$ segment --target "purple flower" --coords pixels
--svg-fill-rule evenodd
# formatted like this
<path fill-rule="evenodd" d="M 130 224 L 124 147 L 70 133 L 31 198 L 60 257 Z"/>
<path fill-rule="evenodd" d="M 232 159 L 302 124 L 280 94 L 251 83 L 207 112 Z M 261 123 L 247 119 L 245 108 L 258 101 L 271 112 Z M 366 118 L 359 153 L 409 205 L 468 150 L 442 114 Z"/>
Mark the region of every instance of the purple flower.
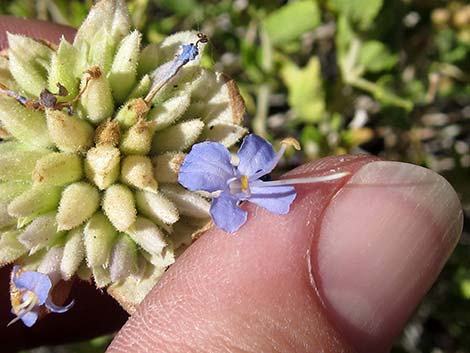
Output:
<path fill-rule="evenodd" d="M 240 149 L 237 154 L 239 161 L 238 165 L 232 164 L 230 152 L 222 144 L 213 142 L 203 142 L 195 145 L 185 159 L 180 169 L 179 176 L 179 182 L 188 189 L 193 191 L 200 190 L 209 192 L 213 198 L 210 211 L 215 224 L 220 228 L 228 232 L 235 232 L 247 220 L 247 212 L 238 207 L 242 201 L 248 201 L 256 204 L 276 214 L 286 214 L 289 210 L 290 205 L 297 195 L 293 186 L 263 181 L 259 179 L 271 172 L 278 162 L 283 152 L 276 154 L 271 144 L 259 136 L 251 134 L 244 139 Z"/>
<path fill-rule="evenodd" d="M 204 191 L 210 193 L 212 200 L 210 212 L 214 222 L 218 227 L 228 232 L 235 232 L 247 221 L 247 212 L 239 207 L 242 201 L 248 201 L 264 208 L 275 214 L 286 214 L 296 196 L 296 192 L 293 184 L 322 182 L 344 177 L 350 172 L 342 172 L 316 177 L 285 179 L 274 181 L 263 181 L 259 179 L 271 172 L 280 160 L 288 145 L 292 145 L 299 150 L 298 142 L 293 139 L 285 139 L 280 150 L 277 154 L 270 143 L 257 135 L 251 134 L 245 137 L 237 154 L 238 161 L 234 162 L 228 149 L 219 143 L 211 142 L 204 142 L 194 145 L 181 166 L 178 178 L 179 183 L 191 191 Z"/>
<path fill-rule="evenodd" d="M 10 322 L 9 325 L 21 319 L 26 326 L 30 327 L 34 325 L 38 319 L 39 313 L 43 306 L 51 312 L 62 313 L 68 311 L 73 304 L 73 300 L 69 305 L 63 307 L 55 305 L 51 299 L 50 293 L 53 285 L 48 275 L 39 272 L 31 271 L 20 272 L 20 266 L 14 266 L 11 281 L 11 295 L 12 311 L 17 317 Z"/>

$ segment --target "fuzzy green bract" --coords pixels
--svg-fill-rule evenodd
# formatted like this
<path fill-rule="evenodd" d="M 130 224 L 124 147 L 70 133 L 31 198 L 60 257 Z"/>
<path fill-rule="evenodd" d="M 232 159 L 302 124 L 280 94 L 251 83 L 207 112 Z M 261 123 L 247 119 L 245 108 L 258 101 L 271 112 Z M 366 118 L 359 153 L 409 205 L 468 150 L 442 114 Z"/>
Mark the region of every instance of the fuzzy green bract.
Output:
<path fill-rule="evenodd" d="M 97 287 L 106 287 L 125 309 L 132 312 L 158 280 L 165 270 L 194 238 L 210 224 L 210 201 L 196 193 L 186 190 L 177 183 L 178 172 L 188 150 L 197 142 L 214 141 L 230 148 L 247 132 L 241 125 L 244 112 L 243 102 L 233 81 L 221 74 L 202 68 L 199 63 L 205 45 L 193 31 L 176 33 L 159 43 L 142 48 L 141 33 L 131 30 L 128 12 L 124 0 L 101 0 L 92 10 L 78 31 L 73 44 L 62 39 L 58 46 L 10 33 L 8 55 L 0 61 L 0 84 L 36 103 L 45 89 L 49 90 L 47 97 L 58 103 L 32 108 L 5 93 L 5 87 L 0 95 L 0 127 L 4 140 L 0 144 L 0 266 L 12 263 L 21 263 L 25 271 L 37 271 L 61 280 L 70 280 L 75 274 L 84 279 L 93 279 Z M 198 55 L 191 58 L 149 99 L 148 95 L 162 71 L 182 51 L 182 46 L 198 43 Z"/>

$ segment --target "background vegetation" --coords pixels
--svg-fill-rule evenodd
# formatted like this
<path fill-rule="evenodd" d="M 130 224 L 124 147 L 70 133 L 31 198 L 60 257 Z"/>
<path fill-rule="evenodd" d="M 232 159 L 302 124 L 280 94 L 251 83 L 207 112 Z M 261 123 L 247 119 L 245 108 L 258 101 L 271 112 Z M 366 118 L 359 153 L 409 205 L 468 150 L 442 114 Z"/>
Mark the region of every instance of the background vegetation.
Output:
<path fill-rule="evenodd" d="M 295 136 L 301 141 L 303 150 L 288 157 L 283 168 L 290 168 L 306 161 L 333 154 L 366 152 L 381 156 L 387 159 L 404 161 L 426 166 L 444 175 L 454 186 L 460 195 L 466 216 L 466 227 L 460 244 L 432 290 L 396 344 L 393 352 L 470 352 L 470 237 L 469 228 L 470 206 L 470 7 L 466 0 L 326 0 L 268 1 L 130 0 L 129 5 L 135 26 L 143 32 L 146 43 L 159 41 L 167 35 L 180 30 L 195 29 L 206 33 L 212 40 L 204 60 L 204 64 L 233 76 L 239 84 L 247 106 L 247 125 L 255 132 L 275 142 L 286 136 Z M 0 13 L 48 20 L 77 27 L 86 15 L 93 1 L 65 0 L 3 0 L 0 4 Z M 110 338 L 101 338 L 89 342 L 53 348 L 39 348 L 34 352 L 102 352 Z"/>

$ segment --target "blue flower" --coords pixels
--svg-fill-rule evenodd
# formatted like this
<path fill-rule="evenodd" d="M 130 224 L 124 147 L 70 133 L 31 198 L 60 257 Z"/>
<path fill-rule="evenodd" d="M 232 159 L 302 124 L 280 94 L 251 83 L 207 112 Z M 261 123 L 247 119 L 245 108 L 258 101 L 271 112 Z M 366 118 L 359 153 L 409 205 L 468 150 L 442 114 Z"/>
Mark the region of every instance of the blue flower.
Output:
<path fill-rule="evenodd" d="M 271 144 L 257 135 L 249 134 L 243 141 L 237 154 L 239 162 L 236 164 L 231 162 L 231 154 L 222 144 L 213 142 L 203 142 L 195 145 L 185 159 L 180 169 L 178 179 L 180 184 L 193 191 L 200 190 L 209 192 L 213 198 L 210 211 L 215 224 L 220 228 L 228 232 L 233 232 L 246 222 L 247 212 L 238 207 L 242 201 L 249 201 L 268 210 L 273 213 L 280 214 L 287 214 L 291 204 L 297 195 L 293 185 L 286 185 L 285 181 L 266 182 L 259 179 L 270 173 L 277 164 L 285 149 L 284 147 L 276 154 Z"/>
<path fill-rule="evenodd" d="M 297 149 L 301 148 L 297 141 L 290 138 L 282 141 L 280 150 L 277 154 L 270 143 L 257 135 L 251 134 L 245 137 L 237 154 L 237 161 L 234 161 L 228 149 L 219 143 L 211 142 L 204 142 L 194 145 L 181 166 L 178 178 L 179 183 L 191 191 L 207 191 L 212 199 L 210 212 L 214 222 L 218 227 L 228 232 L 235 232 L 247 221 L 247 212 L 238 207 L 244 201 L 248 201 L 264 208 L 275 214 L 286 214 L 296 196 L 294 184 L 325 182 L 347 176 L 350 172 L 339 172 L 321 176 L 285 179 L 274 181 L 262 181 L 261 178 L 273 170 L 283 155 L 288 145 L 292 145 Z"/>
<path fill-rule="evenodd" d="M 38 318 L 40 311 L 44 308 L 51 312 L 62 313 L 68 311 L 73 304 L 73 300 L 69 305 L 63 307 L 55 305 L 51 299 L 50 293 L 53 285 L 48 275 L 39 272 L 31 271 L 21 272 L 19 265 L 14 267 L 12 272 L 11 285 L 11 295 L 12 311 L 17 317 L 10 322 L 9 325 L 21 319 L 26 326 L 30 327 L 34 325 Z"/>

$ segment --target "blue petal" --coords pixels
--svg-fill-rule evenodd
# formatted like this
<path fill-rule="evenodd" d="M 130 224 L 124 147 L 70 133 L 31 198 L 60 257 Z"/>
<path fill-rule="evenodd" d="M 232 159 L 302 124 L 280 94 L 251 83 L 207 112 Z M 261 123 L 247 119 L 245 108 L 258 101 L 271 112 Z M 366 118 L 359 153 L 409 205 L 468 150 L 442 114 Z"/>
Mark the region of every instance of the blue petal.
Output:
<path fill-rule="evenodd" d="M 32 271 L 28 271 L 21 274 L 16 278 L 12 279 L 15 285 L 19 290 L 27 290 L 31 291 L 35 293 L 39 300 L 38 305 L 43 305 L 47 298 L 50 290 L 52 286 L 51 282 L 48 276 L 42 273 Z"/>
<path fill-rule="evenodd" d="M 182 48 L 182 53 L 177 56 L 177 60 L 181 62 L 184 65 L 190 61 L 194 60 L 197 56 L 198 56 L 199 52 L 197 45 L 193 44 L 189 44 L 187 45 L 183 45 Z"/>
<path fill-rule="evenodd" d="M 254 184 L 256 185 L 250 184 L 251 196 L 248 201 L 256 204 L 275 214 L 284 214 L 288 213 L 291 204 L 297 195 L 294 187 L 290 185 L 276 186 L 263 186 L 263 181 L 258 181 Z"/>
<path fill-rule="evenodd" d="M 21 319 L 26 326 L 28 327 L 32 327 L 36 322 L 38 318 L 38 312 L 36 311 L 30 311 L 22 316 Z"/>
<path fill-rule="evenodd" d="M 210 210 L 213 220 L 217 227 L 223 229 L 224 231 L 232 233 L 239 229 L 247 220 L 247 212 L 243 210 L 237 206 L 237 199 L 222 194 L 219 198 L 213 198 Z"/>
<path fill-rule="evenodd" d="M 191 191 L 202 190 L 209 192 L 213 192 L 219 190 L 223 190 L 227 187 L 226 183 L 228 179 L 232 178 L 235 174 L 234 168 L 230 162 L 231 157 L 229 151 L 222 144 L 213 142 L 204 142 L 195 145 L 185 159 L 180 168 L 178 179 L 179 183 Z"/>
<path fill-rule="evenodd" d="M 63 313 L 67 311 L 74 305 L 74 301 L 72 300 L 68 305 L 64 306 L 58 306 L 53 303 L 50 297 L 49 297 L 46 302 L 45 304 L 48 309 L 53 312 L 58 313 Z"/>
<path fill-rule="evenodd" d="M 244 138 L 243 142 L 237 154 L 240 160 L 238 167 L 240 173 L 249 177 L 259 173 L 259 177 L 269 173 L 274 168 L 274 164 L 276 160 L 276 154 L 271 144 L 262 138 L 254 134 L 250 134 Z"/>

